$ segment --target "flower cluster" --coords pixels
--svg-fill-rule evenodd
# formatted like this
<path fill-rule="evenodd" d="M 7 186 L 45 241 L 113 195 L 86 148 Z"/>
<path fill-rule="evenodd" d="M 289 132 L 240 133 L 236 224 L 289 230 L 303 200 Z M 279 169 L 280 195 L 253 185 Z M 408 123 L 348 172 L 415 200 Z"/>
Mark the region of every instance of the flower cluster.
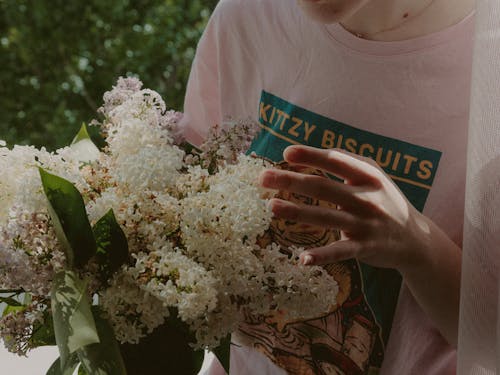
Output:
<path fill-rule="evenodd" d="M 65 255 L 55 233 L 36 167 L 41 167 L 70 181 L 81 192 L 90 224 L 94 226 L 111 208 L 128 242 L 128 260 L 104 282 L 97 267 L 88 266 L 81 274 L 88 278 L 89 290 L 108 318 L 120 343 L 136 343 L 166 322 L 173 312 L 190 327 L 197 339 L 196 347 L 212 348 L 229 333 L 233 332 L 249 313 L 261 316 L 275 310 L 284 311 L 290 318 L 315 316 L 332 308 L 337 292 L 336 282 L 321 267 L 304 267 L 297 262 L 300 249 L 282 249 L 275 243 L 261 247 L 258 240 L 269 228 L 273 216 L 266 202 L 276 193 L 258 186 L 258 175 L 272 164 L 252 155 L 244 155 L 259 127 L 253 121 L 230 121 L 212 129 L 206 142 L 198 148 L 187 147 L 179 125 L 182 114 L 169 110 L 157 92 L 142 88 L 142 83 L 135 78 L 119 79 L 113 90 L 104 94 L 104 103 L 100 110 L 105 120 L 93 123 L 101 128 L 107 144 L 104 150 L 82 164 L 81 152 L 72 146 L 53 153 L 29 147 L 0 148 L 0 168 L 10 178 L 0 180 L 0 289 L 17 289 L 35 296 L 42 306 L 50 306 L 49 293 L 55 273 L 65 267 Z M 38 318 L 27 308 L 0 319 L 0 333 L 11 350 L 23 353 L 23 345 Z"/>

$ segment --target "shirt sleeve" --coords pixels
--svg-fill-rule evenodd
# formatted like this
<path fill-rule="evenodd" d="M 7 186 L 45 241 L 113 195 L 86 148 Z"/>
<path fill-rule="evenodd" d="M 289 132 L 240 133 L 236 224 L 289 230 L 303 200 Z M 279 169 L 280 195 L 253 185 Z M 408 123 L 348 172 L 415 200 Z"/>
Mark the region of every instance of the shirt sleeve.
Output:
<path fill-rule="evenodd" d="M 200 145 L 206 137 L 211 126 L 221 123 L 220 88 L 220 74 L 219 55 L 220 51 L 219 40 L 219 23 L 220 3 L 214 11 L 199 42 L 188 81 L 184 103 L 184 115 L 180 124 L 183 134 L 189 142 L 195 145 Z"/>

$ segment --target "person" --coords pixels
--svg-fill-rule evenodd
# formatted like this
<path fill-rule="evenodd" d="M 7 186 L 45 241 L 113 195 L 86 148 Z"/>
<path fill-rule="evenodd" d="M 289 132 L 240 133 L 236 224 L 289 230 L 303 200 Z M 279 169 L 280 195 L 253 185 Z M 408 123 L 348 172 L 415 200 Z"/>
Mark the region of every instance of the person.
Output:
<path fill-rule="evenodd" d="M 257 155 L 292 167 L 269 169 L 261 175 L 260 184 L 282 192 L 270 204 L 277 221 L 288 225 L 273 225 L 294 238 L 307 238 L 307 246 L 301 257 L 303 264 L 324 264 L 340 286 L 337 307 L 327 315 L 308 321 L 281 321 L 279 315 L 248 321 L 234 337 L 231 355 L 231 374 L 455 374 L 465 182 L 467 132 L 474 28 L 474 0 L 220 0 L 199 43 L 187 87 L 182 125 L 187 139 L 196 145 L 202 142 L 212 124 L 222 122 L 226 117 L 258 119 L 262 130 L 251 146 Z M 338 229 L 342 236 L 326 244 L 322 240 Z M 222 373 L 220 365 L 214 360 L 208 372 L 212 374 Z M 310 233 L 321 233 L 316 242 Z"/>

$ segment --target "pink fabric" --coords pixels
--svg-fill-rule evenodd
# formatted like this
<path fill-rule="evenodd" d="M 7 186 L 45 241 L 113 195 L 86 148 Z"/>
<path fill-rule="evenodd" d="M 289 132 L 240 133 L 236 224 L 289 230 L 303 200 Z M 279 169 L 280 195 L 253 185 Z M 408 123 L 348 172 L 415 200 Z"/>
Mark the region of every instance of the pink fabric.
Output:
<path fill-rule="evenodd" d="M 435 222 L 457 243 L 461 244 L 463 223 L 466 149 L 474 20 L 472 15 L 444 31 L 402 42 L 376 42 L 359 39 L 338 25 L 323 25 L 312 22 L 290 0 L 221 0 L 200 42 L 188 85 L 183 123 L 187 138 L 197 145 L 202 141 L 210 125 L 221 122 L 227 115 L 237 118 L 251 117 L 258 120 L 260 99 L 263 90 L 307 110 L 353 127 L 441 152 L 441 159 L 423 212 Z M 403 285 L 381 373 L 390 375 L 412 374 L 439 375 L 455 373 L 456 353 L 443 339 Z M 250 349 L 234 350 L 231 374 L 274 374 L 280 371 L 262 355 L 249 356 Z M 212 374 L 217 374 L 215 362 Z"/>

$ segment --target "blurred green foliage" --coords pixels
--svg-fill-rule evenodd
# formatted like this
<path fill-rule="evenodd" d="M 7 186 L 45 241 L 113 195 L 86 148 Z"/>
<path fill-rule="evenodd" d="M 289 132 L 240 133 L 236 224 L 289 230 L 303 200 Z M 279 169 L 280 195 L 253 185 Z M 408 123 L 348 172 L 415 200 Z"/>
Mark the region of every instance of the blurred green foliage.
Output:
<path fill-rule="evenodd" d="M 82 122 L 88 122 L 97 116 L 96 111 L 101 104 L 103 93 L 111 88 L 119 76 L 136 75 L 143 81 L 145 86 L 160 92 L 169 108 L 181 110 L 186 81 L 197 42 L 218 0 L 0 0 L 0 139 L 6 140 L 8 144 L 32 144 L 53 149 L 69 144 Z"/>

